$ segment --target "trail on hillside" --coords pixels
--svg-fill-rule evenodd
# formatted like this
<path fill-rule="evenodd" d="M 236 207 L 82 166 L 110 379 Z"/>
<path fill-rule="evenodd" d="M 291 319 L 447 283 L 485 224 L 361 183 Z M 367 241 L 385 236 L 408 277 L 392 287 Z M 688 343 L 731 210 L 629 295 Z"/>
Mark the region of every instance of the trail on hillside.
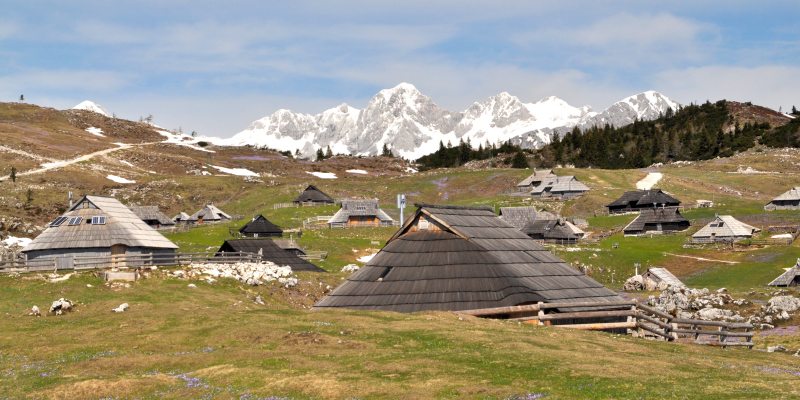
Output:
<path fill-rule="evenodd" d="M 651 189 L 656 183 L 662 179 L 663 175 L 664 174 L 656 172 L 657 173 L 650 173 L 644 178 L 636 183 L 636 188 L 640 190 L 647 190 Z"/>
<path fill-rule="evenodd" d="M 719 262 L 731 264 L 739 264 L 740 262 L 733 261 L 719 260 L 696 257 L 683 255 L 679 255 L 671 253 L 666 253 L 666 252 L 662 254 L 673 256 L 675 257 L 688 258 L 702 261 L 715 262 Z"/>
<path fill-rule="evenodd" d="M 119 147 L 107 149 L 84 155 L 74 159 L 65 161 L 55 161 L 47 164 L 43 164 L 43 168 L 36 169 L 17 173 L 16 176 L 21 176 L 41 173 L 80 162 L 89 160 L 97 156 L 104 155 L 118 150 L 122 150 L 137 146 L 141 146 L 157 144 L 162 142 L 151 142 L 147 143 L 131 144 L 120 143 L 116 143 Z M 10 175 L 0 177 L 0 180 L 5 180 L 10 178 Z M 27 153 L 25 154 L 40 159 L 44 159 L 43 157 L 31 155 Z"/>

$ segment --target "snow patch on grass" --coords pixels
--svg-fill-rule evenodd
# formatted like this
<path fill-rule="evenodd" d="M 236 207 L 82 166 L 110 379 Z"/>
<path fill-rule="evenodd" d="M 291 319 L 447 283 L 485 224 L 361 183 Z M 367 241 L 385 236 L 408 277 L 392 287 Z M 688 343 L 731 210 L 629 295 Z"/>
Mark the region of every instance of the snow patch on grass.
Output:
<path fill-rule="evenodd" d="M 368 172 L 364 170 L 358 169 L 349 169 L 351 170 L 346 170 L 346 172 L 356 174 L 361 174 L 365 175 L 369 173 Z"/>
<path fill-rule="evenodd" d="M 228 168 L 216 166 L 211 166 L 214 168 L 222 172 L 227 173 L 232 175 L 243 176 L 249 176 L 258 177 L 259 174 L 243 168 Z"/>
<path fill-rule="evenodd" d="M 12 236 L 8 236 L 5 240 L 1 241 L 7 246 L 20 245 L 18 246 L 24 247 L 31 243 L 33 239 L 27 238 L 20 238 Z"/>
<path fill-rule="evenodd" d="M 101 137 L 105 137 L 105 135 L 101 134 L 104 132 L 99 128 L 94 127 L 90 127 L 86 129 L 85 130 L 85 131 L 94 135 Z"/>
<path fill-rule="evenodd" d="M 358 258 L 357 261 L 365 263 L 368 263 L 377 253 L 375 254 L 368 255 Z"/>
<path fill-rule="evenodd" d="M 322 172 L 312 172 L 306 171 L 306 173 L 310 174 L 322 179 L 337 179 L 337 177 L 334 173 Z"/>
<path fill-rule="evenodd" d="M 130 180 L 114 175 L 108 175 L 107 178 L 108 179 L 113 181 L 117 183 L 135 183 L 135 181 Z"/>

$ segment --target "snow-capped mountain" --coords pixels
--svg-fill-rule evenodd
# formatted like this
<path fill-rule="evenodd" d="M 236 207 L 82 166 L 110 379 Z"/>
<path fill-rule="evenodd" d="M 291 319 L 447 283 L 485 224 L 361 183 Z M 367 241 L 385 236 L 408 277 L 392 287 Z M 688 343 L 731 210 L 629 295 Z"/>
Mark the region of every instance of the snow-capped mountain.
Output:
<path fill-rule="evenodd" d="M 91 101 L 87 100 L 82 102 L 71 109 L 80 110 L 86 110 L 101 114 L 107 117 L 112 117 L 112 114 L 105 109 L 101 106 Z"/>
<path fill-rule="evenodd" d="M 460 140 L 469 141 L 475 148 L 480 144 L 510 141 L 526 148 L 537 148 L 549 143 L 554 132 L 562 132 L 577 126 L 587 128 L 597 124 L 611 123 L 616 126 L 629 125 L 635 118 L 651 119 L 670 108 L 677 109 L 679 104 L 656 92 L 647 92 L 626 98 L 598 114 L 588 106 L 577 108 L 556 97 L 549 97 L 533 103 L 525 103 L 505 92 L 491 97 L 480 103 L 475 103 L 464 112 L 451 112 L 438 107 L 431 99 L 421 93 L 411 84 L 403 83 L 393 88 L 383 90 L 373 97 L 364 109 L 359 110 L 344 104 L 314 116 L 282 110 L 252 123 L 248 128 L 229 139 L 213 139 L 214 144 L 266 146 L 278 150 L 300 151 L 303 156 L 314 156 L 317 149 L 330 147 L 333 152 L 357 155 L 374 155 L 379 153 L 385 144 L 398 156 L 413 159 L 437 151 L 440 143 L 456 145 Z"/>

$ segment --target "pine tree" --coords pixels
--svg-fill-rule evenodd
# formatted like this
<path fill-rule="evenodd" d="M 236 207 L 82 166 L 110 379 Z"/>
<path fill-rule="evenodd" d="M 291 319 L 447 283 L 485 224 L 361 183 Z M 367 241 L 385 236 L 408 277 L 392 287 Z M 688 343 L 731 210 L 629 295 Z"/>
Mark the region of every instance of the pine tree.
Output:
<path fill-rule="evenodd" d="M 321 161 L 325 159 L 325 156 L 322 149 L 320 148 L 319 148 L 316 153 L 316 157 L 317 161 Z"/>
<path fill-rule="evenodd" d="M 330 147 L 330 145 L 328 145 L 327 148 L 325 155 L 325 158 L 331 158 L 333 155 L 332 151 Z"/>
<path fill-rule="evenodd" d="M 524 153 L 520 151 L 516 153 L 512 160 L 512 168 L 515 168 L 524 169 L 529 167 L 527 160 L 527 159 Z"/>
<path fill-rule="evenodd" d="M 794 105 L 792 108 L 792 115 L 800 115 L 800 114 Z"/>
<path fill-rule="evenodd" d="M 12 183 L 15 183 L 16 179 L 16 167 L 12 166 L 11 169 L 10 177 L 12 181 Z"/>
<path fill-rule="evenodd" d="M 393 157 L 393 154 L 386 143 L 384 143 L 382 151 L 382 156 L 387 157 Z M 440 143 L 440 147 L 442 147 L 441 145 L 441 141 Z"/>

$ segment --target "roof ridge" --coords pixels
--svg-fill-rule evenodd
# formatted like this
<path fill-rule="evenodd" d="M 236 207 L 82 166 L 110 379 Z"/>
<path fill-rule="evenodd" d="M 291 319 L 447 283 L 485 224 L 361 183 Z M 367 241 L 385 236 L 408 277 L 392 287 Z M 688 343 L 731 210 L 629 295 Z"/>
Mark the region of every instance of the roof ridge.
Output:
<path fill-rule="evenodd" d="M 467 206 L 445 205 L 441 205 L 425 203 L 414 203 L 414 206 L 420 208 L 448 209 L 461 210 L 489 211 L 494 212 L 494 207 L 488 206 Z"/>

